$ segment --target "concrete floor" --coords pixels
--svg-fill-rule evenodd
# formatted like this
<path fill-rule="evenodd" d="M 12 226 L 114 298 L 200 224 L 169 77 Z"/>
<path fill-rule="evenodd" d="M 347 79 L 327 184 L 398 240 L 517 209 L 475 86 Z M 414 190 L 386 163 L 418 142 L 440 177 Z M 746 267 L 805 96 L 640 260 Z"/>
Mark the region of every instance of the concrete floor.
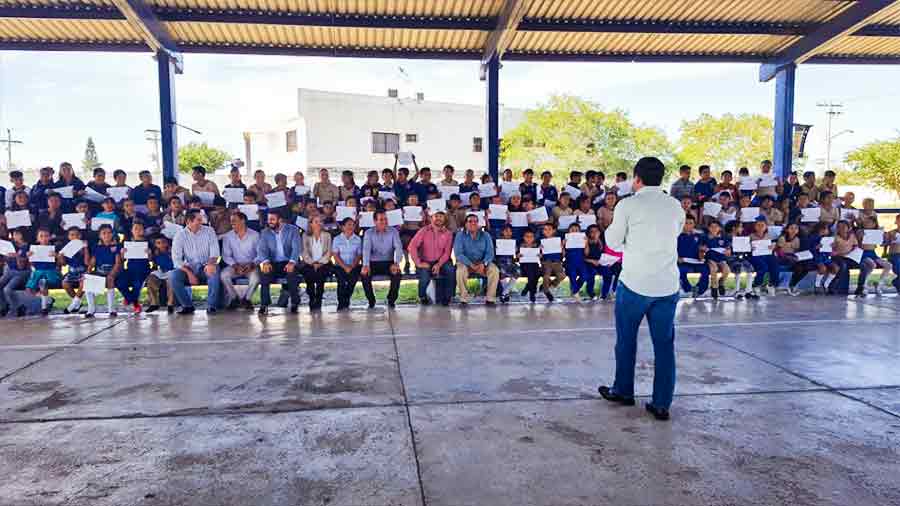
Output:
<path fill-rule="evenodd" d="M 900 297 L 878 298 L 780 297 L 753 302 L 684 301 L 679 307 L 677 337 L 679 380 L 671 423 L 654 422 L 641 408 L 615 407 L 596 399 L 596 385 L 612 379 L 614 333 L 611 304 L 512 305 L 496 308 L 407 307 L 334 313 L 260 316 L 245 313 L 175 317 L 160 315 L 89 320 L 65 316 L 0 323 L 0 505 L 534 505 L 893 505 L 900 503 Z M 643 336 L 638 364 L 638 392 L 650 392 L 653 362 L 648 338 Z"/>

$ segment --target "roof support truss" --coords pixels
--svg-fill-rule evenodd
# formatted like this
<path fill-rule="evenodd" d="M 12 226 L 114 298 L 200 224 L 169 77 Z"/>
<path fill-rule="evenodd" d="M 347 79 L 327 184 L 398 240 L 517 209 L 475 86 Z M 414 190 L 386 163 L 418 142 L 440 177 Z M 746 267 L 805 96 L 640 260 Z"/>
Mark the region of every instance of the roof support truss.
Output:
<path fill-rule="evenodd" d="M 183 69 L 183 60 L 174 39 L 156 15 L 151 7 L 142 0 L 111 0 L 128 22 L 132 26 L 138 31 L 151 50 L 157 54 L 158 58 L 165 57 L 171 60 L 177 73 L 181 73 Z"/>

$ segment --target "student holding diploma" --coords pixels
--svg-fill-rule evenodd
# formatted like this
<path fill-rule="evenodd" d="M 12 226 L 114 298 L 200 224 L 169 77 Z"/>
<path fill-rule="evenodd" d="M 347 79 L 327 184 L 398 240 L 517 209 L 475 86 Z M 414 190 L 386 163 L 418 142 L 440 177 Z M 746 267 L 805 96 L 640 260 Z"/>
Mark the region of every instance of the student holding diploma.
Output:
<path fill-rule="evenodd" d="M 752 289 L 752 293 L 757 296 L 759 295 L 759 290 L 763 287 L 766 274 L 768 274 L 768 295 L 773 296 L 779 280 L 779 274 L 778 261 L 774 254 L 774 246 L 771 241 L 766 223 L 765 217 L 759 216 L 754 224 L 754 231 L 750 234 L 751 250 L 751 261 L 756 272 Z"/>
<path fill-rule="evenodd" d="M 527 281 L 526 285 L 521 294 L 523 296 L 528 295 L 531 303 L 535 303 L 538 284 L 542 274 L 540 263 L 540 246 L 536 240 L 535 234 L 531 229 L 526 229 L 523 234 L 522 241 L 519 247 L 517 260 L 522 273 L 526 276 Z"/>
<path fill-rule="evenodd" d="M 48 229 L 39 229 L 37 233 L 37 244 L 30 248 L 28 254 L 33 269 L 26 285 L 26 293 L 31 296 L 39 295 L 41 300 L 41 312 L 45 317 L 52 310 L 53 300 L 49 295 L 49 287 L 60 285 L 61 279 L 60 271 L 57 266 L 57 255 L 54 247 L 51 243 L 51 235 Z M 17 308 L 17 316 L 24 316 L 24 305 Z"/>
<path fill-rule="evenodd" d="M 120 254 L 120 247 L 113 233 L 111 225 L 102 225 L 99 230 L 99 242 L 93 246 L 89 259 L 88 273 L 94 277 L 105 277 L 105 293 L 110 317 L 116 317 L 115 304 L 115 294 L 114 290 L 116 277 L 122 266 L 122 260 Z M 87 297 L 88 309 L 85 318 L 93 318 L 96 311 L 95 295 L 102 293 L 101 288 L 96 290 L 88 286 L 88 278 L 86 275 L 81 286 Z"/>
<path fill-rule="evenodd" d="M 842 220 L 837 223 L 837 229 L 832 247 L 832 260 L 843 270 L 856 269 L 860 270 L 857 286 L 855 293 L 856 297 L 863 297 L 866 295 L 865 290 L 865 282 L 871 271 L 871 264 L 867 264 L 862 261 L 862 256 L 857 235 L 852 232 L 849 222 Z"/>
<path fill-rule="evenodd" d="M 581 302 L 580 290 L 587 281 L 589 273 L 584 257 L 586 241 L 585 234 L 581 232 L 580 226 L 576 223 L 572 223 L 568 228 L 565 238 L 563 242 L 565 250 L 565 272 L 570 284 L 570 292 L 573 298 L 577 302 Z"/>
<path fill-rule="evenodd" d="M 516 242 L 513 236 L 513 230 L 510 225 L 506 225 L 500 230 L 499 235 L 495 242 L 495 261 L 500 271 L 500 301 L 506 304 L 510 299 L 510 294 L 520 274 L 515 260 L 516 252 Z"/>
<path fill-rule="evenodd" d="M 122 295 L 126 304 L 131 305 L 135 313 L 140 313 L 142 309 L 140 302 L 140 296 L 143 285 L 151 271 L 150 266 L 151 255 L 149 244 L 144 235 L 144 224 L 136 219 L 131 226 L 131 240 L 124 243 L 121 254 L 123 262 L 125 267 L 116 276 L 115 284 Z"/>
<path fill-rule="evenodd" d="M 867 216 L 861 219 L 862 223 L 862 227 L 857 233 L 860 244 L 863 251 L 862 262 L 865 268 L 870 272 L 876 268 L 883 269 L 878 282 L 875 287 L 877 295 L 882 296 L 889 280 L 893 277 L 892 267 L 891 263 L 878 255 L 876 249 L 887 244 L 885 241 L 886 235 L 879 227 L 877 217 Z M 863 291 L 865 294 L 866 290 L 864 285 Z"/>
<path fill-rule="evenodd" d="M 12 238 L 11 242 L 0 241 L 3 247 L 2 253 L 5 257 L 6 268 L 0 278 L 0 317 L 6 317 L 12 309 L 16 309 L 16 291 L 24 287 L 30 275 L 30 268 L 27 255 L 29 247 L 24 229 L 16 229 L 11 232 Z"/>
<path fill-rule="evenodd" d="M 87 269 L 89 258 L 88 244 L 82 240 L 82 231 L 76 227 L 68 228 L 68 242 L 60 253 L 60 263 L 68 268 L 62 281 L 62 287 L 71 298 L 71 302 L 64 310 L 64 314 L 76 313 L 80 310 L 83 294 L 82 286 L 83 277 Z"/>
<path fill-rule="evenodd" d="M 542 287 L 542 291 L 549 302 L 554 302 L 554 296 L 551 290 L 556 290 L 567 277 L 562 261 L 563 257 L 563 252 L 561 239 L 555 236 L 555 226 L 551 223 L 545 223 L 543 227 L 543 238 L 541 242 L 542 273 L 543 277 Z"/>
<path fill-rule="evenodd" d="M 681 297 L 699 296 L 705 293 L 709 283 L 709 268 L 702 256 L 705 251 L 705 247 L 701 236 L 695 233 L 695 219 L 691 216 L 686 216 L 683 231 L 677 238 L 678 266 L 680 275 Z M 687 277 L 687 273 L 700 273 L 700 279 L 696 288 L 691 285 Z"/>
<path fill-rule="evenodd" d="M 887 233 L 886 239 L 888 243 L 887 251 L 889 260 L 891 263 L 894 274 L 896 275 L 892 283 L 899 295 L 900 293 L 900 213 L 895 218 L 895 229 Z"/>

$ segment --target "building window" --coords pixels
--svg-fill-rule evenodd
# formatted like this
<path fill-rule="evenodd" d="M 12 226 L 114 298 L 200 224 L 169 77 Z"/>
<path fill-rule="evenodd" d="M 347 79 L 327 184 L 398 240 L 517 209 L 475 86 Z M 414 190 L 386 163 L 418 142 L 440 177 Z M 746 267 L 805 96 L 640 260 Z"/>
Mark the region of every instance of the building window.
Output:
<path fill-rule="evenodd" d="M 286 152 L 297 152 L 297 130 L 293 130 L 286 132 Z"/>
<path fill-rule="evenodd" d="M 417 134 L 405 134 L 405 139 L 407 143 L 416 143 L 417 141 Z"/>
<path fill-rule="evenodd" d="M 389 153 L 391 154 L 399 152 L 399 134 L 395 133 L 372 132 L 372 153 Z"/>
<path fill-rule="evenodd" d="M 477 152 L 478 153 L 483 152 L 483 138 L 479 137 L 474 137 L 473 140 L 473 152 Z"/>

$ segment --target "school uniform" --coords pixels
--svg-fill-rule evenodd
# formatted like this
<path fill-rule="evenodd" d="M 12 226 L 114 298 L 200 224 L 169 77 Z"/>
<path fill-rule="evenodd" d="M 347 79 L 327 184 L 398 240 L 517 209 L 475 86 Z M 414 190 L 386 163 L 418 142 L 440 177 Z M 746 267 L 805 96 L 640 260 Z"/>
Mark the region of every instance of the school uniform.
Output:
<path fill-rule="evenodd" d="M 11 309 L 15 309 L 18 307 L 16 291 L 24 288 L 31 274 L 31 269 L 28 262 L 27 253 L 30 245 L 26 244 L 19 246 L 14 245 L 16 252 L 14 256 L 6 256 L 6 267 L 0 279 L 0 312 L 6 313 Z"/>
<path fill-rule="evenodd" d="M 779 267 L 777 259 L 775 255 L 770 253 L 766 255 L 751 255 L 750 261 L 753 266 L 756 273 L 754 278 L 753 285 L 754 288 L 763 286 L 765 275 L 769 273 L 769 286 L 773 287 L 777 287 L 779 279 Z M 751 243 L 755 240 L 759 240 L 768 239 L 768 236 L 761 238 L 751 235 Z"/>
<path fill-rule="evenodd" d="M 521 272 L 526 278 L 527 281 L 525 286 L 521 293 L 522 296 L 528 294 L 531 301 L 534 302 L 537 291 L 537 286 L 542 274 L 541 263 L 519 263 L 519 268 Z M 536 243 L 529 246 L 522 244 L 518 248 L 540 248 L 539 244 Z"/>
<path fill-rule="evenodd" d="M 65 257 L 65 263 L 67 267 L 67 271 L 63 278 L 63 282 L 71 286 L 76 287 L 80 286 L 80 284 L 87 269 L 86 258 L 87 250 L 82 250 L 76 254 L 71 258 Z"/>
<path fill-rule="evenodd" d="M 150 266 L 150 257 L 137 259 L 135 258 L 125 260 L 125 266 L 117 275 L 115 281 L 116 287 L 122 295 L 126 303 L 130 305 L 135 305 L 139 303 L 140 295 L 144 283 L 151 271 Z"/>
<path fill-rule="evenodd" d="M 529 184 L 524 182 L 519 185 L 520 194 L 524 200 L 529 195 L 532 200 L 537 201 L 538 184 L 533 182 Z"/>
<path fill-rule="evenodd" d="M 697 286 L 697 295 L 703 294 L 707 289 L 709 282 L 709 267 L 704 263 L 692 264 L 694 263 L 679 262 L 678 265 L 680 276 L 680 283 L 682 291 L 687 292 L 692 292 L 693 288 L 687 277 L 687 273 L 699 273 L 701 276 Z M 700 260 L 700 247 L 703 240 L 701 236 L 697 234 L 680 233 L 678 237 L 677 245 L 678 257 L 684 259 L 691 259 Z"/>
<path fill-rule="evenodd" d="M 547 292 L 558 287 L 566 279 L 567 275 L 562 262 L 562 253 L 552 253 L 550 254 L 542 254 L 542 260 L 541 265 L 543 281 L 542 284 L 542 291 Z"/>
<path fill-rule="evenodd" d="M 162 191 L 160 187 L 153 184 L 146 186 L 144 184 L 140 184 L 132 189 L 129 196 L 136 206 L 146 207 L 147 201 L 150 197 L 155 197 L 156 199 L 161 201 L 162 197 Z M 226 185 L 226 188 L 233 186 L 231 185 Z M 244 187 L 242 183 L 240 187 Z"/>
<path fill-rule="evenodd" d="M 166 306 L 175 306 L 175 294 L 168 282 L 169 277 L 174 269 L 174 265 L 170 251 L 165 253 L 158 253 L 153 256 L 154 271 L 149 274 L 145 282 L 147 288 L 149 305 L 154 306 L 161 306 L 161 295 L 162 289 L 164 286 L 167 298 Z"/>
<path fill-rule="evenodd" d="M 570 288 L 570 292 L 573 296 L 579 293 L 589 277 L 593 278 L 588 269 L 585 260 L 584 251 L 584 247 L 570 248 L 565 248 L 565 275 L 569 278 Z"/>
<path fill-rule="evenodd" d="M 78 177 L 75 177 L 69 182 L 60 179 L 55 183 L 54 188 L 61 188 L 71 186 L 73 193 L 73 198 L 62 197 L 62 208 L 64 212 L 69 213 L 74 212 L 77 199 L 79 198 L 75 195 L 84 190 L 85 185 Z"/>
<path fill-rule="evenodd" d="M 701 202 L 710 201 L 715 192 L 715 190 L 717 183 L 714 178 L 710 178 L 708 181 L 698 180 L 694 185 L 693 191 L 695 198 Z"/>
<path fill-rule="evenodd" d="M 548 201 L 553 203 L 554 206 L 558 199 L 558 191 L 556 187 L 552 185 L 546 187 L 542 186 L 539 187 L 540 196 L 538 199 L 538 204 L 543 206 L 547 205 Z"/>

